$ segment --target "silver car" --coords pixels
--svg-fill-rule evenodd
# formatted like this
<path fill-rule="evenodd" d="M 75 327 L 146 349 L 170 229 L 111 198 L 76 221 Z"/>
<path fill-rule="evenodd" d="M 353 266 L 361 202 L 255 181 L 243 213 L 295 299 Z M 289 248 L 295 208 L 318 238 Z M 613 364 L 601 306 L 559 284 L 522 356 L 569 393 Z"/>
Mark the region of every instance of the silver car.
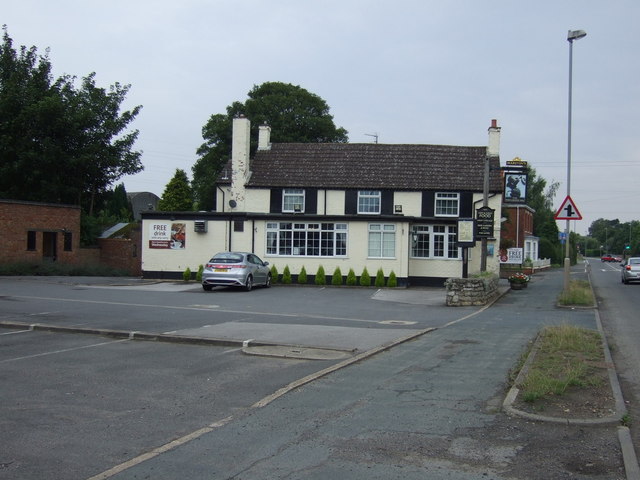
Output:
<path fill-rule="evenodd" d="M 205 291 L 210 291 L 215 286 L 232 286 L 243 287 L 246 291 L 250 291 L 254 285 L 261 285 L 267 287 L 271 287 L 271 274 L 268 262 L 263 262 L 259 257 L 252 253 L 244 252 L 222 252 L 217 254 L 208 261 L 203 271 L 202 278 L 202 286 Z"/>
<path fill-rule="evenodd" d="M 634 281 L 640 281 L 640 257 L 631 257 L 622 263 L 621 268 L 621 281 L 625 284 Z"/>

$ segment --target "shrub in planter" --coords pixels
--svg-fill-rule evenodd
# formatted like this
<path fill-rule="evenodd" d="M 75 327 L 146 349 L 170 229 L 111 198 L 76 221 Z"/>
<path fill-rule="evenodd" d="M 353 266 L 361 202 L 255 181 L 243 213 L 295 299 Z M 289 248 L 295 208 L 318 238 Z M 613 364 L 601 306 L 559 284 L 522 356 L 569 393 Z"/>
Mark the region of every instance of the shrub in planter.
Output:
<path fill-rule="evenodd" d="M 379 268 L 377 272 L 374 284 L 376 287 L 380 288 L 385 286 L 385 278 L 384 273 L 382 268 Z"/>
<path fill-rule="evenodd" d="M 391 271 L 387 280 L 387 287 L 392 288 L 396 288 L 397 286 L 397 278 L 395 273 L 393 272 L 395 271 Z"/>
<path fill-rule="evenodd" d="M 306 284 L 307 282 L 307 273 L 305 267 L 303 266 L 298 276 L 298 283 L 301 284 Z"/>
<path fill-rule="evenodd" d="M 355 286 L 357 283 L 357 278 L 353 269 L 350 269 L 348 273 L 346 281 L 346 285 L 353 286 Z"/>
<path fill-rule="evenodd" d="M 315 284 L 318 285 L 326 285 L 326 276 L 325 271 L 322 265 L 320 265 L 316 273 L 315 278 Z"/>
<path fill-rule="evenodd" d="M 367 287 L 371 286 L 371 278 L 366 267 L 365 267 L 360 277 L 360 285 L 363 286 Z"/>
<path fill-rule="evenodd" d="M 271 269 L 270 270 L 272 278 L 272 283 L 278 283 L 279 275 L 277 268 L 275 265 L 272 265 Z"/>
<path fill-rule="evenodd" d="M 290 284 L 292 283 L 292 279 L 290 270 L 287 264 L 284 268 L 282 278 L 282 283 L 285 284 Z"/>
<path fill-rule="evenodd" d="M 332 285 L 337 286 L 341 286 L 343 281 L 340 267 L 336 267 L 336 268 L 333 273 L 332 278 L 332 282 L 331 280 Z"/>
<path fill-rule="evenodd" d="M 198 282 L 202 282 L 202 278 L 204 267 L 204 265 L 200 264 L 196 275 L 196 279 Z"/>
<path fill-rule="evenodd" d="M 191 280 L 191 271 L 189 267 L 187 267 L 183 273 L 183 279 L 186 283 L 187 282 Z"/>

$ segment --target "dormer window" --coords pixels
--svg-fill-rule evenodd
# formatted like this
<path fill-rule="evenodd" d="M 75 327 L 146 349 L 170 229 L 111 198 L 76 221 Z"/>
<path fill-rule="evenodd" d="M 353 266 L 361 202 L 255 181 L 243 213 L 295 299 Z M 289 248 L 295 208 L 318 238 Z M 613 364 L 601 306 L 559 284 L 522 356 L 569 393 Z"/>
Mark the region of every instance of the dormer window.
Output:
<path fill-rule="evenodd" d="M 359 190 L 358 193 L 358 214 L 381 214 L 381 191 L 377 190 Z"/>
<path fill-rule="evenodd" d="M 437 192 L 435 195 L 435 216 L 442 217 L 459 217 L 460 193 Z"/>
<path fill-rule="evenodd" d="M 283 213 L 303 213 L 305 210 L 305 193 L 304 189 L 290 189 L 283 189 L 282 210 Z"/>

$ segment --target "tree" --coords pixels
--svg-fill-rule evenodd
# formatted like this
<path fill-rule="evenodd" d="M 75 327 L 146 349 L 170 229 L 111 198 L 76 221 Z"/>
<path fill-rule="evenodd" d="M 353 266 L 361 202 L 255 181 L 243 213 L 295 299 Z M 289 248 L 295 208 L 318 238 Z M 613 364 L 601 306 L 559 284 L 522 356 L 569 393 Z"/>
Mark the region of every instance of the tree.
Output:
<path fill-rule="evenodd" d="M 559 182 L 553 182 L 547 188 L 547 181 L 543 178 L 538 176 L 534 168 L 528 167 L 528 181 L 527 204 L 535 210 L 533 218 L 534 234 L 538 236 L 557 242 L 558 236 L 558 228 L 554 217 L 555 213 L 553 206 L 553 202 L 559 186 Z"/>
<path fill-rule="evenodd" d="M 617 219 L 611 220 L 601 218 L 592 222 L 589 228 L 589 236 L 597 242 L 597 247 L 601 250 L 599 254 L 611 253 L 636 255 L 640 250 L 640 221 L 634 221 L 622 223 Z"/>
<path fill-rule="evenodd" d="M 239 114 L 245 115 L 252 122 L 252 152 L 257 147 L 257 130 L 260 124 L 266 123 L 272 127 L 271 141 L 281 143 L 299 142 L 306 143 L 347 142 L 348 138 L 346 129 L 335 126 L 327 104 L 323 99 L 299 86 L 278 82 L 265 82 L 248 92 L 248 99 L 243 103 L 237 101 L 228 106 L 225 114 L 213 114 L 202 129 L 202 135 L 205 142 L 197 150 L 198 159 L 192 168 L 194 193 L 200 209 L 209 210 L 214 209 L 215 187 L 215 180 L 220 172 L 231 156 L 232 130 L 232 119 Z"/>
<path fill-rule="evenodd" d="M 114 187 L 113 191 L 106 192 L 104 196 L 105 202 L 105 209 L 108 215 L 116 217 L 120 220 L 130 222 L 133 218 L 133 214 L 130 202 L 128 200 L 126 190 L 124 184 L 122 183 Z"/>
<path fill-rule="evenodd" d="M 185 171 L 177 168 L 174 176 L 166 186 L 162 196 L 158 203 L 158 211 L 189 211 L 193 210 L 193 193 L 187 176 Z"/>
<path fill-rule="evenodd" d="M 120 112 L 120 107 L 130 88 L 117 83 L 106 90 L 96 86 L 94 72 L 83 78 L 79 89 L 75 84 L 76 77 L 66 75 L 54 80 L 51 73 L 51 63 L 47 54 L 39 56 L 35 47 L 15 49 L 5 26 L 0 52 L 0 164 L 0 197 L 25 200 L 66 203 L 83 205 L 85 211 L 92 215 L 96 195 L 106 192 L 113 183 L 123 176 L 141 171 L 140 153 L 132 150 L 139 131 L 124 132 L 140 111 L 140 105 L 129 111 Z"/>

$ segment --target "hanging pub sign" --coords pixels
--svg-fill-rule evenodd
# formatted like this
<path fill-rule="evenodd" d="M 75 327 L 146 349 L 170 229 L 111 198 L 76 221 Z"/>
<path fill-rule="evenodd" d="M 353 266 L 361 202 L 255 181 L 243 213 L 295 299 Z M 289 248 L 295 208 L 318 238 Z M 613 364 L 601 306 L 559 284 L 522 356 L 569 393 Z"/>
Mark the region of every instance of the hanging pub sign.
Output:
<path fill-rule="evenodd" d="M 484 206 L 476 210 L 476 238 L 494 238 L 494 216 L 495 210 L 487 206 Z"/>
<path fill-rule="evenodd" d="M 526 202 L 528 179 L 527 173 L 506 171 L 504 177 L 505 181 L 504 188 L 504 201 L 507 203 L 525 204 Z"/>
<path fill-rule="evenodd" d="M 504 202 L 514 204 L 525 204 L 527 196 L 528 177 L 527 173 L 527 162 L 517 157 L 510 161 L 507 161 L 507 165 L 504 169 Z"/>

